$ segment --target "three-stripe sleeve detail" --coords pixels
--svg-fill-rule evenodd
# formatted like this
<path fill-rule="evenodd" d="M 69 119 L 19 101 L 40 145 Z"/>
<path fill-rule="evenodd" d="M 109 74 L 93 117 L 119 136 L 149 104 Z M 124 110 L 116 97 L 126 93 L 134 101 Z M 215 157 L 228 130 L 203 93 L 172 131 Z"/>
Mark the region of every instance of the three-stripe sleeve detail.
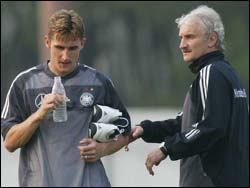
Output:
<path fill-rule="evenodd" d="M 207 97 L 208 89 L 209 79 L 211 64 L 207 66 L 200 70 L 200 77 L 199 84 L 201 97 L 203 109 L 203 115 L 202 119 L 204 119 L 205 107 Z"/>

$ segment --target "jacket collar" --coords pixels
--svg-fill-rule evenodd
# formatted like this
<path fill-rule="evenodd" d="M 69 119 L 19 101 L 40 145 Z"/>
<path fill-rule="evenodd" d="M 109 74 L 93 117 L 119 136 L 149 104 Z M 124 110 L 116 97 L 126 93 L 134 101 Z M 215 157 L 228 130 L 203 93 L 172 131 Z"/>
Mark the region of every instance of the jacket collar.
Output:
<path fill-rule="evenodd" d="M 197 73 L 204 67 L 214 61 L 221 60 L 225 59 L 224 58 L 224 54 L 222 52 L 218 51 L 215 51 L 208 53 L 200 57 L 194 61 L 193 61 L 191 65 L 189 65 L 189 67 L 192 73 Z"/>

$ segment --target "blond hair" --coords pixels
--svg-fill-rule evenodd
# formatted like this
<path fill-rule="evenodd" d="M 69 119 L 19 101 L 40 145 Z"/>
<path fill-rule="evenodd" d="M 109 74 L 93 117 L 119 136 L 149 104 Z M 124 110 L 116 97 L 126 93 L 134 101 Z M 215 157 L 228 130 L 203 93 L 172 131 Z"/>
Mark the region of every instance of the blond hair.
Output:
<path fill-rule="evenodd" d="M 81 17 L 73 10 L 68 10 L 62 9 L 58 11 L 57 11 L 49 18 L 48 25 L 49 30 L 48 35 L 48 36 L 50 40 L 54 37 L 58 40 L 73 40 L 80 39 L 82 40 L 85 36 L 85 26 L 82 17 Z"/>

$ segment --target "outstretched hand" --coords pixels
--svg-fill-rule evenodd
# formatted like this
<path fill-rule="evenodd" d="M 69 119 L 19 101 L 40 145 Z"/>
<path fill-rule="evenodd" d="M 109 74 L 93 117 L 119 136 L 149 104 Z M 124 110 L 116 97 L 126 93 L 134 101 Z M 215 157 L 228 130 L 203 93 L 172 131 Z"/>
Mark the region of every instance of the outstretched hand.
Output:
<path fill-rule="evenodd" d="M 142 127 L 139 125 L 135 125 L 137 126 L 132 126 L 130 135 L 129 136 L 129 141 L 127 145 L 125 147 L 125 151 L 129 151 L 128 145 L 130 145 L 128 144 L 134 141 L 143 135 L 143 131 L 144 131 Z"/>
<path fill-rule="evenodd" d="M 153 166 L 156 165 L 154 166 L 158 166 L 162 160 L 164 160 L 166 157 L 163 153 L 158 147 L 157 149 L 148 154 L 145 164 L 146 167 L 150 175 L 154 176 Z"/>

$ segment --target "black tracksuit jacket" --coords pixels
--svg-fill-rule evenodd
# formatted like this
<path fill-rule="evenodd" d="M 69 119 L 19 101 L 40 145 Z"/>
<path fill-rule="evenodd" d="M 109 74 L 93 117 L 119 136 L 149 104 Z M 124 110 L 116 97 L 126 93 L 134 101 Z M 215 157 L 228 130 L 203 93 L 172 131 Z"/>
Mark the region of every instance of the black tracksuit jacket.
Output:
<path fill-rule="evenodd" d="M 209 185 L 204 178 L 208 178 L 214 186 L 249 186 L 249 112 L 247 98 L 245 90 L 242 86 L 237 75 L 228 62 L 224 60 L 224 55 L 218 51 L 206 54 L 195 61 L 189 67 L 193 73 L 197 74 L 196 78 L 191 85 L 185 99 L 183 110 L 176 118 L 163 121 L 158 121 L 152 122 L 148 120 L 141 122 L 144 132 L 143 138 L 145 142 L 158 143 L 164 141 L 167 152 L 171 160 L 176 160 L 181 159 L 180 168 L 180 186 L 198 186 Z"/>

